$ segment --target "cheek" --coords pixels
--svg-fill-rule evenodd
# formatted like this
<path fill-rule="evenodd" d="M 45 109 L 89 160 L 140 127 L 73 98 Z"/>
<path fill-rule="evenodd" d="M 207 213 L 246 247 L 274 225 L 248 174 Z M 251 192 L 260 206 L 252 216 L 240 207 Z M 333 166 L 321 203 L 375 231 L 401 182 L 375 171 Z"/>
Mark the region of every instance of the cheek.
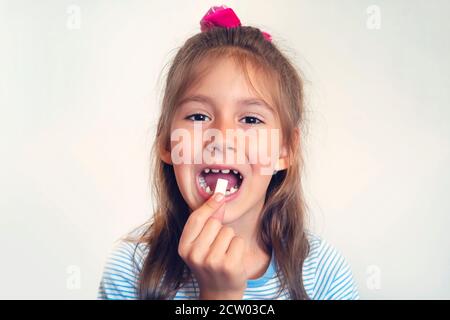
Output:
<path fill-rule="evenodd" d="M 199 156 L 194 153 L 201 150 L 201 134 L 200 136 L 200 140 L 198 139 L 198 135 L 184 128 L 175 128 L 171 133 L 170 139 L 171 153 L 171 158 L 174 164 L 179 165 L 184 165 L 195 164 L 195 158 Z"/>
<path fill-rule="evenodd" d="M 195 177 L 192 170 L 191 171 L 191 166 L 187 165 L 174 165 L 174 171 L 177 184 L 181 194 L 186 202 L 192 210 L 194 210 L 201 205 L 201 199 L 196 197 L 196 193 Z"/>
<path fill-rule="evenodd" d="M 246 144 L 246 152 L 248 156 L 250 162 L 253 166 L 253 171 L 255 175 L 271 176 L 273 172 L 275 166 L 280 156 L 280 129 L 261 129 L 258 133 L 257 139 L 254 139 L 254 141 Z"/>
<path fill-rule="evenodd" d="M 181 164 L 178 165 L 173 165 L 174 170 L 178 186 L 179 186 L 180 191 L 190 191 L 191 188 L 192 190 L 193 180 L 192 174 L 189 165 Z"/>
<path fill-rule="evenodd" d="M 267 190 L 268 186 L 270 183 L 272 176 L 273 175 L 265 174 L 260 174 L 261 168 L 253 168 L 254 172 L 256 170 L 255 174 L 252 176 L 251 181 L 251 185 L 250 189 L 254 191 L 259 194 L 260 193 L 265 193 Z"/>

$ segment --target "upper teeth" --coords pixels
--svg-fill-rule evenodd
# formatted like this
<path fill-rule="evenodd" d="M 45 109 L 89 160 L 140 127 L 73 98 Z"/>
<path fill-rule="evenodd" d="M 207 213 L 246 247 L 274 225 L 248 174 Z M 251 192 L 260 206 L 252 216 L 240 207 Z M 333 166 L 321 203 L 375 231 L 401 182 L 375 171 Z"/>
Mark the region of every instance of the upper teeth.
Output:
<path fill-rule="evenodd" d="M 230 173 L 232 171 L 229 169 L 214 169 L 206 168 L 202 171 L 205 173 L 209 173 L 211 171 L 213 173 L 218 173 L 220 172 L 226 174 Z M 236 170 L 232 170 L 234 174 L 238 174 L 240 173 Z M 239 175 L 241 179 L 242 179 L 242 175 Z"/>

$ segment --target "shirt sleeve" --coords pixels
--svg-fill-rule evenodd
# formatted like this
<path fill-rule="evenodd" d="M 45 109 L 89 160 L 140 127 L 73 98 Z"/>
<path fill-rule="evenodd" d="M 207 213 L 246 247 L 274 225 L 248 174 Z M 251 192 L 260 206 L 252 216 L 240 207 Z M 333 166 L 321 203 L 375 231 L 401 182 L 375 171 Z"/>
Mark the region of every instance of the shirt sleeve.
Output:
<path fill-rule="evenodd" d="M 138 298 L 137 292 L 138 282 L 138 278 L 140 270 L 140 262 L 142 258 L 141 252 L 138 249 L 138 245 L 123 241 L 116 245 L 110 253 L 103 268 L 103 273 L 99 285 L 97 299 L 104 300 L 134 300 Z"/>
<path fill-rule="evenodd" d="M 321 300 L 356 300 L 360 299 L 356 283 L 354 280 L 351 268 L 348 262 L 341 252 L 322 239 L 319 250 L 319 254 L 317 258 L 317 266 L 315 274 L 314 299 Z"/>

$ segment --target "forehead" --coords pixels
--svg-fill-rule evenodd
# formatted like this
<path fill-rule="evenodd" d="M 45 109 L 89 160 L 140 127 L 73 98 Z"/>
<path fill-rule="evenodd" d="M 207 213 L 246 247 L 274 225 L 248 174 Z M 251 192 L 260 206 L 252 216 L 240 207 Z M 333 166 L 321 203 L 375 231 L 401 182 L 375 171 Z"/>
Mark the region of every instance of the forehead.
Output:
<path fill-rule="evenodd" d="M 240 55 L 227 55 L 223 56 L 209 55 L 201 60 L 193 70 L 188 87 L 182 96 L 184 97 L 195 94 L 206 94 L 215 96 L 219 99 L 225 99 L 232 96 L 240 97 L 244 96 L 257 98 L 262 100 L 274 108 L 276 108 L 275 98 L 276 86 L 276 82 L 270 71 L 261 66 L 256 62 L 246 56 Z"/>

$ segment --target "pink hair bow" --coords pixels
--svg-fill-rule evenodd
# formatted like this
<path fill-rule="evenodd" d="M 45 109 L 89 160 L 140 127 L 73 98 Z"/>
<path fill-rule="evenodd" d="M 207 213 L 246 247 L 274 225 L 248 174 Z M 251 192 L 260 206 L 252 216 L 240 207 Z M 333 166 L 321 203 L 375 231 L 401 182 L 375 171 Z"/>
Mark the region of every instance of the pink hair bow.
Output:
<path fill-rule="evenodd" d="M 241 26 L 241 22 L 235 13 L 232 9 L 225 6 L 224 4 L 220 6 L 215 6 L 211 7 L 201 20 L 200 23 L 201 27 L 201 31 L 204 32 L 209 30 L 215 27 L 230 28 Z M 262 31 L 262 33 L 265 39 L 270 42 L 272 38 L 270 34 Z"/>

